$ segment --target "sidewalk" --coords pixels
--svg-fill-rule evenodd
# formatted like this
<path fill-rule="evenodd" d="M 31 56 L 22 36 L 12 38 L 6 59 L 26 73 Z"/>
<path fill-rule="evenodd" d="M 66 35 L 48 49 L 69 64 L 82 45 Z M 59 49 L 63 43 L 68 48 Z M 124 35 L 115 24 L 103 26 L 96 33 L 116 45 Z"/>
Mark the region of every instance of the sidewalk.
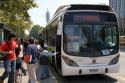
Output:
<path fill-rule="evenodd" d="M 43 80 L 42 80 L 37 83 L 58 83 L 55 77 L 52 73 L 51 71 L 50 74 L 50 78 Z M 26 76 L 22 76 L 22 83 L 28 83 L 28 78 L 29 80 L 28 76 L 28 72 Z M 0 77 L 4 71 L 3 65 L 0 61 Z M 23 63 L 23 65 L 26 69 L 27 67 L 26 63 Z M 7 79 L 3 82 L 6 83 L 7 83 Z"/>

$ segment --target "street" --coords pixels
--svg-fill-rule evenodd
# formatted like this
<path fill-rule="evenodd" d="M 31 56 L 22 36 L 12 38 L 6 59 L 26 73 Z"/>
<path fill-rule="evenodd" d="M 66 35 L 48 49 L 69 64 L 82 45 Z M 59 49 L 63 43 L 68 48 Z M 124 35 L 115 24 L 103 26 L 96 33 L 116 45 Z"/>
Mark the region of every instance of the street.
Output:
<path fill-rule="evenodd" d="M 121 48 L 120 51 L 121 51 L 120 54 L 121 54 L 120 59 L 120 69 L 119 73 L 104 74 L 98 75 L 89 75 L 77 76 L 63 77 L 61 76 L 51 68 L 50 70 L 51 76 L 49 79 L 42 80 L 38 83 L 125 83 L 125 73 L 124 69 L 125 71 L 125 65 L 124 67 L 125 61 L 125 47 L 123 48 Z M 28 75 L 24 76 L 23 77 L 22 83 L 28 83 Z M 0 72 L 2 72 L 4 71 L 3 66 L 0 66 Z M 6 79 L 4 83 L 7 83 L 7 79 Z M 23 65 L 26 67 L 26 64 Z M 2 73 L 0 73 L 1 76 Z"/>
<path fill-rule="evenodd" d="M 0 83 L 125 83 L 125 0 L 0 0 Z"/>
<path fill-rule="evenodd" d="M 120 69 L 119 73 L 104 74 L 100 75 L 91 75 L 77 76 L 63 77 L 58 74 L 57 73 L 53 71 L 54 74 L 59 83 L 125 83 L 125 70 L 124 72 L 125 68 L 125 65 L 124 67 L 125 61 L 125 47 L 120 49 L 120 55 L 121 53 L 120 58 Z"/>

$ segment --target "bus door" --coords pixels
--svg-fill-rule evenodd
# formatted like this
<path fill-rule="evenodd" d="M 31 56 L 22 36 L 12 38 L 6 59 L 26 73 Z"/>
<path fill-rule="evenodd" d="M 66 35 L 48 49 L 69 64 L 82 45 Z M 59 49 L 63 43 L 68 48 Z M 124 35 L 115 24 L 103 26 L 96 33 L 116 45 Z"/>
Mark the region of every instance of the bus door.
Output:
<path fill-rule="evenodd" d="M 61 35 L 57 35 L 56 39 L 57 37 L 56 42 L 56 53 L 57 51 L 56 58 L 56 64 L 57 70 L 58 68 L 61 72 Z"/>

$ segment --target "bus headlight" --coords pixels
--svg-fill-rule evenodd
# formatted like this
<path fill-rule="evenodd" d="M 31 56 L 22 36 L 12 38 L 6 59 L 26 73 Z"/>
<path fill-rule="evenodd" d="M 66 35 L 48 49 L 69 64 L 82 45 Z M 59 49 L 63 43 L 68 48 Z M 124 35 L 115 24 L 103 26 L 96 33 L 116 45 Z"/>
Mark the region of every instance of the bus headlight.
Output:
<path fill-rule="evenodd" d="M 63 59 L 68 66 L 78 67 L 78 64 L 74 61 L 73 60 L 68 58 L 69 57 L 63 56 L 62 57 Z"/>
<path fill-rule="evenodd" d="M 120 55 L 118 55 L 110 61 L 109 64 L 110 65 L 116 64 L 118 62 L 119 58 Z"/>

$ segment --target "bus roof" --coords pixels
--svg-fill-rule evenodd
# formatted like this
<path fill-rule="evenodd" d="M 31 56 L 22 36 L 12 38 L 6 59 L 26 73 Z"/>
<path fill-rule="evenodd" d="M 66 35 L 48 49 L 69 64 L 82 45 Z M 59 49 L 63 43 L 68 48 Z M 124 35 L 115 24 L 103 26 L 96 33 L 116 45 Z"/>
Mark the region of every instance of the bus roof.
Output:
<path fill-rule="evenodd" d="M 60 12 L 60 11 L 64 10 L 68 11 L 69 10 L 95 10 L 106 11 L 113 12 L 113 10 L 109 5 L 101 4 L 72 4 L 68 5 L 64 5 L 59 7 L 55 13 L 54 16 Z"/>

